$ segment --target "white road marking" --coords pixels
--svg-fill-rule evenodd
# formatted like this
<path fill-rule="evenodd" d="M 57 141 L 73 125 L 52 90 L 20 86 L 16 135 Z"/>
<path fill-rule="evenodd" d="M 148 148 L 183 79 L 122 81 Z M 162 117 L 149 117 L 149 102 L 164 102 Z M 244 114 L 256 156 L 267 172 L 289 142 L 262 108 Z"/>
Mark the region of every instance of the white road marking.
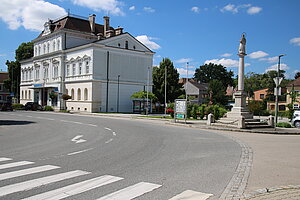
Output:
<path fill-rule="evenodd" d="M 91 124 L 84 124 L 87 125 L 97 127 L 97 125 Z"/>
<path fill-rule="evenodd" d="M 4 180 L 17 177 L 26 175 L 31 174 L 42 172 L 59 168 L 61 167 L 50 165 L 44 165 L 46 166 L 41 166 L 27 169 L 21 170 L 10 172 L 0 174 L 0 181 L 3 180 Z"/>
<path fill-rule="evenodd" d="M 0 169 L 5 169 L 13 167 L 23 166 L 24 165 L 32 164 L 35 162 L 25 161 L 21 161 L 17 162 L 5 164 L 0 165 Z"/>
<path fill-rule="evenodd" d="M 1 159 L 0 157 L 0 162 L 4 161 L 8 161 L 13 159 L 9 158 L 2 157 Z"/>
<path fill-rule="evenodd" d="M 90 149 L 81 150 L 81 151 L 74 152 L 67 154 L 68 156 L 73 155 L 74 155 L 85 152 L 92 150 L 94 148 L 90 148 Z"/>
<path fill-rule="evenodd" d="M 39 119 L 40 119 L 53 120 L 55 119 L 43 117 L 35 117 Z"/>
<path fill-rule="evenodd" d="M 25 117 L 29 117 L 32 118 L 33 116 L 28 115 Z"/>
<path fill-rule="evenodd" d="M 71 141 L 77 143 L 75 144 L 85 142 L 87 141 L 83 139 L 79 139 L 84 136 L 82 135 L 78 135 L 74 137 Z"/>
<path fill-rule="evenodd" d="M 110 131 L 113 130 L 107 127 L 105 127 L 105 129 Z"/>
<path fill-rule="evenodd" d="M 113 132 L 113 136 L 116 136 L 116 132 Z"/>
<path fill-rule="evenodd" d="M 59 120 L 62 122 L 73 123 L 74 124 L 85 125 L 97 127 L 97 125 L 91 124 L 87 124 L 80 122 L 73 121 L 63 120 Z"/>
<path fill-rule="evenodd" d="M 112 137 L 110 140 L 109 138 L 109 140 L 104 143 L 107 144 L 113 141 Z"/>
<path fill-rule="evenodd" d="M 61 188 L 47 192 L 41 194 L 26 198 L 26 200 L 58 200 L 62 199 L 78 194 L 109 184 L 123 179 L 123 178 L 111 176 L 110 175 L 106 175 L 104 176 L 98 177 L 88 180 L 74 184 Z"/>
<path fill-rule="evenodd" d="M 28 190 L 45 185 L 56 182 L 84 175 L 89 174 L 89 172 L 87 172 L 79 170 L 74 170 L 76 171 L 72 171 L 49 176 L 31 180 L 10 185 L 5 186 L 0 188 L 0 197 L 3 196 L 17 192 Z"/>
<path fill-rule="evenodd" d="M 144 194 L 160 187 L 161 187 L 161 185 L 153 184 L 152 183 L 140 182 L 140 183 L 133 185 L 115 192 L 102 197 L 97 200 L 130 200 L 140 196 Z"/>
<path fill-rule="evenodd" d="M 190 190 L 187 190 L 175 196 L 168 200 L 205 200 L 209 198 L 211 196 L 213 196 L 213 194 L 210 194 L 198 192 Z"/>

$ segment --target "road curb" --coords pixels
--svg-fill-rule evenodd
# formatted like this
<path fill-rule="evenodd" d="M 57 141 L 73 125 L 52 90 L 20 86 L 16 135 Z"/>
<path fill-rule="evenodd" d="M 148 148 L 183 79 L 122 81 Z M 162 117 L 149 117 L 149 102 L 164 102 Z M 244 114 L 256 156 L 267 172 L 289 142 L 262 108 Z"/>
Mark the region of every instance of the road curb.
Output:
<path fill-rule="evenodd" d="M 261 197 L 267 197 L 267 195 L 269 195 L 275 192 L 281 191 L 285 190 L 284 191 L 288 192 L 290 190 L 299 190 L 299 195 L 300 193 L 300 185 L 289 185 L 287 186 L 273 187 L 269 188 L 265 188 L 259 189 L 247 194 L 244 194 L 243 198 L 240 199 L 243 200 L 249 200 Z"/>

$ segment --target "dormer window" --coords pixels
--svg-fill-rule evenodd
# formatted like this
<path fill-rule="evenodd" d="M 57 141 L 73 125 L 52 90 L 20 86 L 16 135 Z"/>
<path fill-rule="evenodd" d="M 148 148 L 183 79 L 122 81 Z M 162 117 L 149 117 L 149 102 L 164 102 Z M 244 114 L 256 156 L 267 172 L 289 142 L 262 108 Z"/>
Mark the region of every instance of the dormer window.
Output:
<path fill-rule="evenodd" d="M 126 41 L 125 44 L 125 49 L 128 49 L 128 41 Z"/>
<path fill-rule="evenodd" d="M 46 35 L 50 34 L 51 32 L 51 26 L 50 28 L 51 24 L 51 21 L 49 21 L 45 23 L 44 26 L 43 36 Z"/>

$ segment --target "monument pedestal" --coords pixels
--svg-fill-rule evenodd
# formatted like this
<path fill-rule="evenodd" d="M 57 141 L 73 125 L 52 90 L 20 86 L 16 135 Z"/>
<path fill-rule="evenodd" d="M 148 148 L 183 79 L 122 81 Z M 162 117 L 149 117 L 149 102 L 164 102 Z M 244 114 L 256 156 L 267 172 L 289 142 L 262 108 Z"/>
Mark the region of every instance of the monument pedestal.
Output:
<path fill-rule="evenodd" d="M 249 111 L 246 104 L 246 93 L 243 91 L 238 91 L 234 94 L 235 96 L 235 104 L 231 111 L 227 113 L 227 119 L 231 119 L 235 120 L 239 118 L 244 117 L 244 119 L 253 119 L 253 114 L 249 112 Z"/>

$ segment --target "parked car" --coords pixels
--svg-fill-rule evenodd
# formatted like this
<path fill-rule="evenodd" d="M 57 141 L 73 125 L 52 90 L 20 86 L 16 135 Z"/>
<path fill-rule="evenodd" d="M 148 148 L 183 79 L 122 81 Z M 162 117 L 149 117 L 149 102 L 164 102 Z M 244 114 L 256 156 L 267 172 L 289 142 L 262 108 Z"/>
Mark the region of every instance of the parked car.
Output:
<path fill-rule="evenodd" d="M 31 110 L 34 111 L 39 110 L 43 110 L 43 107 L 37 103 L 35 102 L 27 102 L 24 107 L 26 111 L 27 110 Z"/>
<path fill-rule="evenodd" d="M 13 111 L 13 108 L 11 103 L 3 102 L 1 102 L 0 105 L 0 111 Z"/>
<path fill-rule="evenodd" d="M 300 128 L 300 110 L 295 110 L 297 111 L 294 111 L 292 122 L 292 125 L 298 128 Z"/>

